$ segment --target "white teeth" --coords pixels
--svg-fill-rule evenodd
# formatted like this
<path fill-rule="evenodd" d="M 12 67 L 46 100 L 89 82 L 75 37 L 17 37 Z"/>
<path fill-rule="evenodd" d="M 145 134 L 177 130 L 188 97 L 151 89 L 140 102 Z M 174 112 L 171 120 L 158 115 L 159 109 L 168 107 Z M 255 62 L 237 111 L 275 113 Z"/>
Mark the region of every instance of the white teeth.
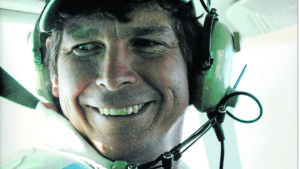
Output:
<path fill-rule="evenodd" d="M 112 115 L 118 115 L 118 110 L 116 109 L 110 109 L 110 110 L 109 114 Z"/>
<path fill-rule="evenodd" d="M 134 105 L 136 106 L 133 106 L 133 113 L 137 113 L 139 109 L 138 105 Z"/>
<path fill-rule="evenodd" d="M 127 114 L 132 114 L 133 110 L 133 107 L 131 106 L 129 107 L 127 107 L 126 110 Z"/>
<path fill-rule="evenodd" d="M 113 116 L 120 115 L 118 116 L 124 115 L 128 115 L 134 113 L 136 114 L 137 113 L 141 110 L 144 105 L 145 104 L 138 104 L 140 105 L 136 105 L 122 108 L 118 109 L 113 109 L 103 108 L 99 108 L 100 114 L 105 115 L 109 115 Z"/>
<path fill-rule="evenodd" d="M 104 109 L 103 113 L 106 115 L 109 115 L 110 114 L 110 110 L 108 109 Z"/>
<path fill-rule="evenodd" d="M 120 108 L 122 109 L 118 109 L 118 115 L 126 115 L 127 113 L 126 108 Z"/>

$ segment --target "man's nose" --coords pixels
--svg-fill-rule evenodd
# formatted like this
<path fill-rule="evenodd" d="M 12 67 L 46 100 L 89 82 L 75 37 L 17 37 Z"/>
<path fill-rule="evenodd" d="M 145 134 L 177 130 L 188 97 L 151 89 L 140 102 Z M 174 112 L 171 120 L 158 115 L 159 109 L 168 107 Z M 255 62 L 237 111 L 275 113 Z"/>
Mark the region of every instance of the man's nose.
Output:
<path fill-rule="evenodd" d="M 96 81 L 97 86 L 106 88 L 107 90 L 111 91 L 115 91 L 124 87 L 134 84 L 137 80 L 137 74 L 132 68 L 131 62 L 130 60 L 130 56 L 126 49 L 125 45 L 122 45 L 122 43 L 118 43 L 120 44 L 116 44 L 107 51 L 104 58 L 100 64 L 101 70 L 98 77 Z"/>

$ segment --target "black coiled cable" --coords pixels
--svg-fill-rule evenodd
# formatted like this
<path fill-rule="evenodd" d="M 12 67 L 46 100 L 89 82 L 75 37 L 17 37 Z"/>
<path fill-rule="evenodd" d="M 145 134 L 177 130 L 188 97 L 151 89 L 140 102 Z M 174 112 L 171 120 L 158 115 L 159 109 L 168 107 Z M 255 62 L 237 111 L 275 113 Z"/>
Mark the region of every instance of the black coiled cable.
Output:
<path fill-rule="evenodd" d="M 261 118 L 263 113 L 263 109 L 261 104 L 259 100 L 253 95 L 247 92 L 238 91 L 227 95 L 223 98 L 221 100 L 217 106 L 215 111 L 208 113 L 208 117 L 211 119 L 215 119 L 218 121 L 217 122 L 213 127 L 215 131 L 217 137 L 221 145 L 220 165 L 219 168 L 222 169 L 223 169 L 224 163 L 225 149 L 224 142 L 225 138 L 223 130 L 221 125 L 224 120 L 226 114 L 235 120 L 242 123 L 253 123 L 257 121 Z M 232 97 L 239 96 L 241 95 L 244 95 L 249 97 L 254 100 L 257 104 L 259 108 L 259 114 L 255 119 L 249 120 L 245 120 L 238 118 L 232 114 L 232 113 L 227 110 L 226 109 L 227 106 L 229 101 Z"/>

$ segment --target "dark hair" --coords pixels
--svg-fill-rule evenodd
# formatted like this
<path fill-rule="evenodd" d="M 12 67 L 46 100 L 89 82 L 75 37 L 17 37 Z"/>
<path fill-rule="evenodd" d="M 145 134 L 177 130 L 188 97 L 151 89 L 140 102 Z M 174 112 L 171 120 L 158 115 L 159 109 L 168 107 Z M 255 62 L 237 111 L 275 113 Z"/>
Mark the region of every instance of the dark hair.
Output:
<path fill-rule="evenodd" d="M 51 47 L 47 50 L 45 58 L 46 64 L 49 68 L 50 73 L 57 73 L 56 62 L 57 59 L 61 41 L 62 28 L 63 28 L 65 22 L 68 18 L 80 15 L 89 15 L 98 12 L 108 13 L 116 17 L 120 21 L 125 22 L 130 21 L 130 18 L 126 18 L 125 14 L 137 8 L 147 5 L 155 3 L 159 5 L 162 8 L 170 12 L 172 17 L 172 26 L 179 42 L 180 49 L 183 55 L 186 62 L 188 68 L 189 76 L 192 68 L 193 58 L 200 57 L 201 53 L 202 31 L 203 33 L 202 26 L 198 21 L 199 17 L 196 17 L 194 9 L 192 2 L 185 3 L 180 0 L 111 0 L 107 1 L 95 0 L 87 0 L 83 1 L 79 0 L 65 0 L 66 5 L 61 4 L 57 9 L 55 20 L 51 22 L 54 29 L 50 36 L 51 43 Z M 79 10 L 73 10 L 75 9 L 81 9 Z"/>

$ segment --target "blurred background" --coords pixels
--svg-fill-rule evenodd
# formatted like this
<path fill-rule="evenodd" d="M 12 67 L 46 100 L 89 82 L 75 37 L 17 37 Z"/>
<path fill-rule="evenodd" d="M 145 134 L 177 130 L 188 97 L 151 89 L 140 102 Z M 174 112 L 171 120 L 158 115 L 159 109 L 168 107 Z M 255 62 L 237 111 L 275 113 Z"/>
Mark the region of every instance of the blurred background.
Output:
<path fill-rule="evenodd" d="M 242 37 L 241 52 L 235 54 L 232 77 L 233 85 L 246 63 L 247 69 L 237 89 L 237 90 L 251 92 L 261 101 L 264 111 L 263 117 L 258 122 L 251 124 L 245 124 L 237 122 L 227 116 L 224 123 L 225 138 L 225 162 L 224 169 L 296 169 L 298 157 L 298 108 L 298 0 L 227 0 L 217 1 L 212 0 L 210 5 L 218 10 L 220 21 L 226 24 L 231 30 L 240 32 Z M 36 20 L 44 5 L 44 0 L 0 0 L 0 66 L 28 90 L 36 96 L 33 58 L 30 46 L 27 42 L 29 32 L 33 30 Z M 20 150 L 37 144 L 34 134 L 35 126 L 33 110 L 14 103 L 4 98 L 0 98 L 0 161 L 14 153 Z M 220 146 L 212 130 L 211 130 L 183 155 L 183 159 L 192 169 L 207 168 L 215 169 L 219 167 Z M 186 117 L 184 139 L 192 133 L 207 120 L 206 114 L 195 111 L 194 107 L 189 107 Z M 200 14 L 205 12 L 197 0 L 197 8 Z M 237 103 L 244 110 L 253 110 L 242 103 Z"/>

